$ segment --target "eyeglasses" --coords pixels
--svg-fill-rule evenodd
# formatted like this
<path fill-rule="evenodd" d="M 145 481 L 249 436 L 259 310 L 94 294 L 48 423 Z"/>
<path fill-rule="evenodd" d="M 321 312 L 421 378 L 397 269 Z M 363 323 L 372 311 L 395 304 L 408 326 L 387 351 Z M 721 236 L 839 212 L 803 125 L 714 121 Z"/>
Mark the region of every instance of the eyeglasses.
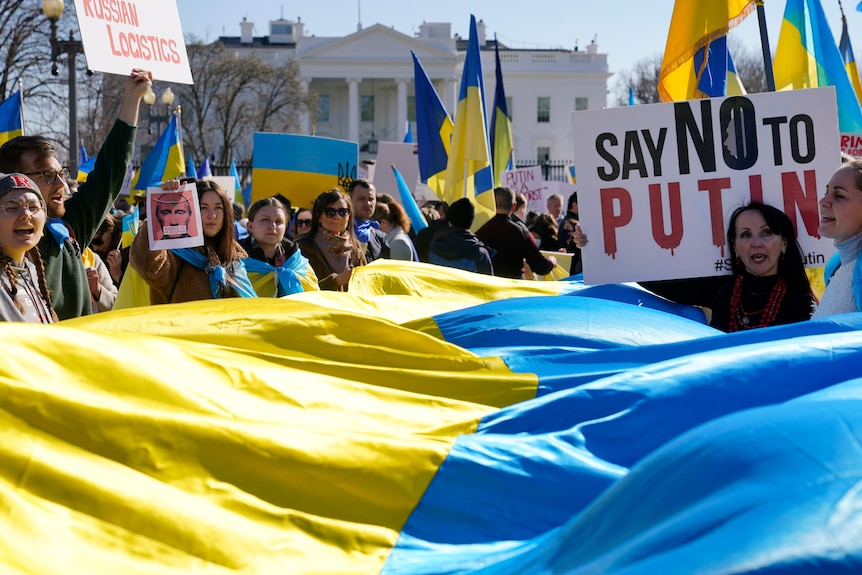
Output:
<path fill-rule="evenodd" d="M 59 176 L 64 181 L 69 175 L 69 171 L 64 168 L 59 170 L 45 170 L 27 173 L 25 175 L 33 177 L 40 176 L 46 184 L 50 185 L 54 183 Z"/>
<path fill-rule="evenodd" d="M 336 217 L 336 213 L 340 218 L 345 218 L 349 215 L 350 211 L 348 208 L 341 208 L 337 209 L 328 207 L 323 210 L 325 215 L 330 218 Z"/>
<path fill-rule="evenodd" d="M 296 221 L 296 225 L 297 227 L 306 226 L 311 226 L 312 222 L 312 219 L 297 219 Z M 329 217 L 334 217 L 335 210 L 333 210 L 333 214 Z"/>
<path fill-rule="evenodd" d="M 17 217 L 24 209 L 31 215 L 36 215 L 44 208 L 39 202 L 34 200 L 26 202 L 24 201 L 9 200 L 2 203 L 2 212 L 8 217 Z"/>

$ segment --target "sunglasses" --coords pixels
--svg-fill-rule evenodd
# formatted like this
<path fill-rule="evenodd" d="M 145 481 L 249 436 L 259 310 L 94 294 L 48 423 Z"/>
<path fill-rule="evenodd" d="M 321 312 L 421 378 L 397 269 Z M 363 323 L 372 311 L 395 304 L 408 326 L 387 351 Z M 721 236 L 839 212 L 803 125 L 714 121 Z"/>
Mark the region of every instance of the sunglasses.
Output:
<path fill-rule="evenodd" d="M 339 217 L 344 218 L 348 217 L 350 210 L 347 208 L 341 208 L 337 209 L 328 207 L 323 210 L 325 215 L 330 218 L 335 218 L 337 214 Z"/>
<path fill-rule="evenodd" d="M 312 220 L 313 219 L 297 219 L 296 222 L 297 227 L 304 226 L 311 226 Z M 334 217 L 334 214 L 329 217 Z"/>

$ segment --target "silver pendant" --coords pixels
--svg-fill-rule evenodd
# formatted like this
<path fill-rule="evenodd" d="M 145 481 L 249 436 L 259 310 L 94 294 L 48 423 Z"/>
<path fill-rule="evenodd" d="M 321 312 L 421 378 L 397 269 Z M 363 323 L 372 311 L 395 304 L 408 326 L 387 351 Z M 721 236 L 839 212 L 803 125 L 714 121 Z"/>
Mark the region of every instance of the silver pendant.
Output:
<path fill-rule="evenodd" d="M 749 323 L 749 319 L 747 315 L 742 317 L 742 324 L 747 326 Z"/>

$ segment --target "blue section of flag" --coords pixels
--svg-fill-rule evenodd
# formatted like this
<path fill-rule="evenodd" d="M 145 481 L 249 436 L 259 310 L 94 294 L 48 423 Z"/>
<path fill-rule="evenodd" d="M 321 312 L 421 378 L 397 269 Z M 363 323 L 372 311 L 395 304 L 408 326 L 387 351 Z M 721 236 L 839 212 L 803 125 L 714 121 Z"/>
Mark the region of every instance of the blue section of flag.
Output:
<path fill-rule="evenodd" d="M 15 136 L 22 135 L 23 128 L 22 117 L 22 103 L 21 90 L 14 92 L 9 98 L 0 103 L 0 144 Z"/>
<path fill-rule="evenodd" d="M 204 160 L 200 166 L 197 171 L 197 177 L 203 178 L 205 177 L 209 177 L 213 175 L 211 169 L 210 160 L 208 155 Z"/>
<path fill-rule="evenodd" d="M 708 97 L 718 97 L 725 96 L 727 92 L 727 83 L 728 57 L 726 36 L 721 36 L 709 42 L 695 53 L 693 60 L 693 65 L 695 69 L 695 75 L 698 80 L 697 89 Z"/>
<path fill-rule="evenodd" d="M 491 119 L 490 132 L 490 137 L 493 171 L 493 175 L 496 181 L 502 171 L 514 170 L 514 156 L 511 118 L 506 100 L 501 63 L 499 53 L 499 43 L 495 40 L 495 74 L 496 80 L 494 102 Z"/>
<path fill-rule="evenodd" d="M 186 164 L 187 170 L 187 176 L 191 178 L 197 178 L 197 171 L 191 154 L 189 154 L 188 159 Z"/>
<path fill-rule="evenodd" d="M 417 232 L 427 227 L 427 223 L 401 174 L 394 165 L 391 165 L 396 180 L 398 192 L 400 197 L 399 202 L 404 208 L 410 220 L 412 229 Z"/>
<path fill-rule="evenodd" d="M 414 78 L 416 105 L 417 142 L 420 177 L 423 182 L 427 183 L 430 177 L 437 177 L 442 178 L 445 173 L 447 165 L 452 129 L 452 122 L 447 113 L 443 104 L 416 55 L 411 51 L 414 63 Z"/>
<path fill-rule="evenodd" d="M 403 143 L 414 143 L 414 140 L 412 127 L 412 123 L 408 122 L 407 125 L 407 130 L 403 140 Z"/>

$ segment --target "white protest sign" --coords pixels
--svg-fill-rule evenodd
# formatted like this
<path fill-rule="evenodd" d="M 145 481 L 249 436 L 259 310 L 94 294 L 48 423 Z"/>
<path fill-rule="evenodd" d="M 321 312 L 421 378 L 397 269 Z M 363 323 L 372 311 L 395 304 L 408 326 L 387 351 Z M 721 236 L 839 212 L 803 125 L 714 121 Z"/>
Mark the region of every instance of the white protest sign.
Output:
<path fill-rule="evenodd" d="M 532 211 L 543 213 L 547 211 L 546 198 L 544 193 L 545 185 L 543 181 L 542 171 L 540 166 L 531 166 L 529 167 L 500 172 L 500 186 L 511 188 L 516 193 L 523 193 L 527 199 L 527 212 Z"/>
<path fill-rule="evenodd" d="M 807 267 L 822 267 L 834 251 L 832 241 L 817 235 L 819 220 L 818 198 L 840 160 L 836 99 L 834 87 L 574 112 L 572 116 L 574 139 L 574 161 L 577 166 L 580 224 L 590 240 L 583 250 L 584 281 L 588 284 L 714 276 L 728 273 L 731 266 L 726 238 L 726 227 L 731 211 L 755 199 L 782 209 L 795 224 Z"/>
<path fill-rule="evenodd" d="M 193 82 L 179 17 L 175 0 L 74 0 L 88 69 L 128 76 L 133 68 L 142 68 L 152 71 L 155 80 L 189 84 Z"/>
<path fill-rule="evenodd" d="M 380 142 L 372 181 L 378 194 L 383 193 L 389 194 L 397 200 L 400 196 L 394 174 L 391 168 L 392 164 L 396 167 L 415 198 L 414 189 L 419 176 L 418 156 L 415 145 L 411 143 L 393 142 Z"/>

